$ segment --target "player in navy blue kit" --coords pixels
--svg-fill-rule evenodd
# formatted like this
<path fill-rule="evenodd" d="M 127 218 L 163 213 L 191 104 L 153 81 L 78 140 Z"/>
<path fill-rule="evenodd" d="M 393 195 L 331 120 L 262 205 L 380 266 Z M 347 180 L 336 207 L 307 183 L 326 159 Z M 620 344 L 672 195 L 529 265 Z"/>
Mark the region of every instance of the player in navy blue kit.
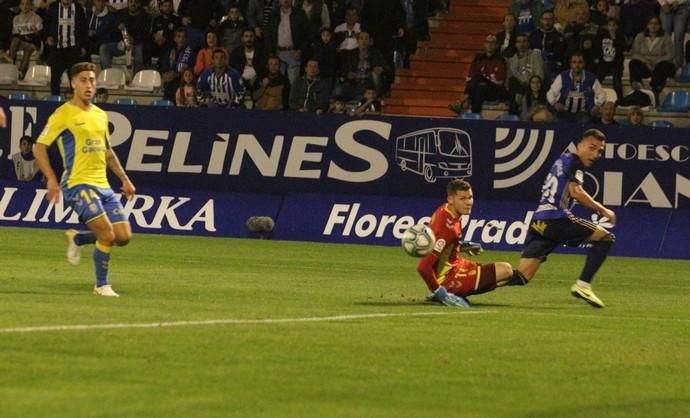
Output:
<path fill-rule="evenodd" d="M 572 295 L 586 301 L 592 306 L 601 308 L 605 305 L 592 291 L 591 283 L 594 276 L 606 258 L 615 240 L 615 236 L 603 227 L 573 215 L 571 209 L 575 202 L 593 210 L 602 217 L 606 217 L 614 225 L 617 217 L 614 212 L 593 199 L 583 188 L 585 169 L 591 167 L 602 155 L 605 145 L 605 135 L 599 130 L 591 129 L 584 132 L 576 147 L 575 153 L 566 152 L 557 159 L 549 171 L 543 186 L 539 205 L 534 214 L 520 261 L 519 270 L 527 280 L 531 280 L 548 255 L 559 245 L 578 246 L 585 241 L 591 245 L 587 255 L 586 262 L 579 279 L 571 288 Z"/>

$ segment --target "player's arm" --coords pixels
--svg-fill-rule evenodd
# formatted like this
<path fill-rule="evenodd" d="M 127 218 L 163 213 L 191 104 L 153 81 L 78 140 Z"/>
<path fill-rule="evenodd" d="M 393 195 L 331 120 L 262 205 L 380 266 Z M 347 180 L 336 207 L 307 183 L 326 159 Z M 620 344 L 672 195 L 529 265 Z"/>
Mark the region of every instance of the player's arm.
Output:
<path fill-rule="evenodd" d="M 113 148 L 108 147 L 106 151 L 106 159 L 107 165 L 114 174 L 119 178 L 122 183 L 121 190 L 129 200 L 135 195 L 136 189 L 135 187 L 127 175 L 118 158 L 112 149 Z"/>
<path fill-rule="evenodd" d="M 36 143 L 33 150 L 37 165 L 47 181 L 47 192 L 46 199 L 49 201 L 59 202 L 60 196 L 60 189 L 56 174 L 50 163 L 46 145 L 41 143 Z"/>
<path fill-rule="evenodd" d="M 439 287 L 434 267 L 439 257 L 440 253 L 438 253 L 435 248 L 433 252 L 423 257 L 418 264 L 417 269 L 418 272 L 425 282 L 430 291 L 435 292 Z"/>
<path fill-rule="evenodd" d="M 612 224 L 616 224 L 616 216 L 614 212 L 593 199 L 584 189 L 581 184 L 575 181 L 568 182 L 569 193 L 577 202 L 599 214 L 599 215 L 607 217 Z"/>

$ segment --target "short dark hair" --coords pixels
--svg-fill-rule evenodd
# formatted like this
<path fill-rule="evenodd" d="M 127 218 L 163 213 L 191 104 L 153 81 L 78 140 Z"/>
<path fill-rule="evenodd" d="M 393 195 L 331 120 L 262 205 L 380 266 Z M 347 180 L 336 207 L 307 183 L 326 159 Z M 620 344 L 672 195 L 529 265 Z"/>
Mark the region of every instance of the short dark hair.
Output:
<path fill-rule="evenodd" d="M 250 26 L 245 26 L 242 30 L 242 35 L 247 32 L 252 32 L 250 33 L 255 34 L 255 32 L 254 27 Z"/>
<path fill-rule="evenodd" d="M 31 143 L 29 144 L 33 144 L 33 140 L 31 136 L 27 135 L 25 135 L 20 138 L 20 143 L 25 142 L 25 141 Z"/>
<path fill-rule="evenodd" d="M 470 183 L 463 179 L 455 179 L 451 180 L 447 186 L 447 196 L 451 196 L 455 194 L 460 191 L 468 191 L 472 189 Z"/>
<path fill-rule="evenodd" d="M 70 79 L 74 78 L 76 76 L 80 73 L 84 71 L 91 71 L 96 72 L 96 65 L 92 63 L 88 62 L 81 62 L 74 64 L 70 69 Z"/>
<path fill-rule="evenodd" d="M 107 88 L 106 88 L 101 87 L 96 89 L 96 95 L 103 94 L 108 94 L 109 92 Z"/>
<path fill-rule="evenodd" d="M 215 55 L 217 53 L 221 53 L 225 56 L 227 57 L 227 53 L 225 49 L 221 47 L 217 47 L 213 49 L 212 54 L 213 55 Z"/>
<path fill-rule="evenodd" d="M 603 141 L 607 140 L 605 134 L 601 131 L 597 129 L 587 129 L 582 135 L 579 141 L 577 142 L 579 142 L 588 137 L 592 137 L 599 141 Z"/>

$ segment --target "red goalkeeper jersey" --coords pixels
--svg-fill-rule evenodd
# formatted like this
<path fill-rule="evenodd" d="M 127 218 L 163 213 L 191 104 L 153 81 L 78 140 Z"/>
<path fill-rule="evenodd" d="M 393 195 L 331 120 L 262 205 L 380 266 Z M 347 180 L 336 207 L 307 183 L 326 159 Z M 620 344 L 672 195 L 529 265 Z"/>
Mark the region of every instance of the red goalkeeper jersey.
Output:
<path fill-rule="evenodd" d="M 469 261 L 458 258 L 459 246 L 459 242 L 461 235 L 461 217 L 453 215 L 446 202 L 438 208 L 432 216 L 429 226 L 435 234 L 436 242 L 432 252 L 420 260 L 417 270 L 424 280 L 431 291 L 435 291 L 444 280 L 447 274 L 455 267 L 459 261 Z"/>

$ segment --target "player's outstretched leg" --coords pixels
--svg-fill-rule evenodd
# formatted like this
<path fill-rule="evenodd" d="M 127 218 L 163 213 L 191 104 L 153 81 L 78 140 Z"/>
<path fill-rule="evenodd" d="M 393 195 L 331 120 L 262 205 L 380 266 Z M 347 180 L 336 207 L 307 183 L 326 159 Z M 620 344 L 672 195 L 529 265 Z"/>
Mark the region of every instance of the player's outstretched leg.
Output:
<path fill-rule="evenodd" d="M 587 254 L 586 262 L 579 280 L 571 287 L 571 294 L 576 297 L 584 300 L 594 307 L 602 308 L 606 305 L 596 295 L 592 289 L 591 283 L 594 276 L 605 260 L 615 240 L 615 236 L 607 231 L 603 230 L 598 230 L 592 235 L 591 247 Z"/>
<path fill-rule="evenodd" d="M 97 239 L 93 254 L 93 259 L 95 268 L 96 284 L 93 291 L 95 295 L 103 296 L 118 297 L 119 295 L 114 291 L 109 283 L 109 269 L 111 249 L 115 240 L 115 234 L 111 223 L 107 216 L 100 216 L 89 223 L 88 226 L 95 235 Z"/>
<path fill-rule="evenodd" d="M 83 231 L 81 232 L 74 229 L 70 229 L 65 232 L 65 239 L 67 243 L 67 250 L 66 254 L 68 262 L 73 265 L 79 264 L 80 258 L 81 246 L 88 244 L 92 244 L 96 242 L 96 237 L 94 233 L 90 231 Z"/>

